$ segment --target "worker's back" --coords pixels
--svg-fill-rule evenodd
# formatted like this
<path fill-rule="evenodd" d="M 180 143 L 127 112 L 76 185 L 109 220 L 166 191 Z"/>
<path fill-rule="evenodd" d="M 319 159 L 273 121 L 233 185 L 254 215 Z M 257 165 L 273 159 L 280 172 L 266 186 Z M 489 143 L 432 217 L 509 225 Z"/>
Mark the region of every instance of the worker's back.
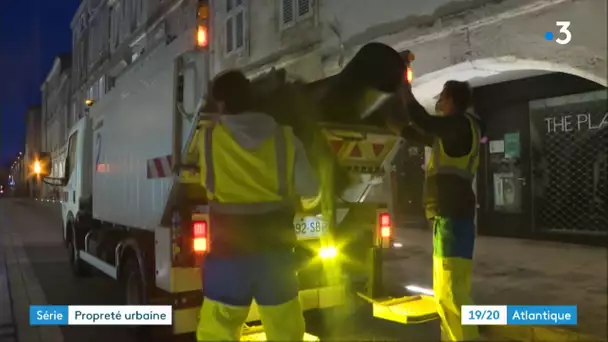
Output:
<path fill-rule="evenodd" d="M 215 228 L 211 232 L 212 254 L 236 254 L 257 252 L 268 250 L 292 248 L 296 238 L 292 225 L 294 213 L 293 200 L 293 171 L 295 152 L 291 130 L 280 126 L 269 116 L 262 113 L 247 112 L 236 115 L 223 115 L 211 126 L 206 129 L 201 137 L 201 144 L 204 152 L 200 156 L 199 165 L 213 165 L 213 170 L 204 166 L 201 171 L 202 181 L 216 206 L 211 206 L 211 219 Z M 209 175 L 211 171 L 213 180 L 210 186 Z"/>
<path fill-rule="evenodd" d="M 261 113 L 251 112 L 251 89 L 249 81 L 242 72 L 232 70 L 217 76 L 213 85 L 212 96 L 218 103 L 219 118 L 208 123 L 199 138 L 199 165 L 201 169 L 201 182 L 207 193 L 210 211 L 210 251 L 203 264 L 203 286 L 205 293 L 197 335 L 198 341 L 239 340 L 253 299 L 260 305 L 258 309 L 268 340 L 302 340 L 305 326 L 298 295 L 297 270 L 293 252 L 297 238 L 293 228 L 295 193 L 303 195 L 301 190 L 309 185 L 294 176 L 294 169 L 303 169 L 306 175 L 311 175 L 309 162 L 298 151 L 297 140 L 289 128 L 279 126 L 271 116 Z"/>

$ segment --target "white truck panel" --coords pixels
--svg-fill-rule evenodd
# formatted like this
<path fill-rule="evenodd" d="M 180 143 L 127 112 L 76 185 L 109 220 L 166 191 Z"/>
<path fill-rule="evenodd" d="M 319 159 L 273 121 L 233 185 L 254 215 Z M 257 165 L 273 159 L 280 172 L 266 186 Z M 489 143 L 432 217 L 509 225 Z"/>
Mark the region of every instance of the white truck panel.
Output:
<path fill-rule="evenodd" d="M 191 34 L 184 34 L 167 46 L 161 45 L 141 60 L 122 76 L 116 87 L 102 101 L 91 108 L 91 114 L 93 118 L 93 164 L 93 216 L 97 219 L 135 228 L 151 230 L 158 226 L 173 181 L 173 177 L 147 179 L 147 162 L 151 159 L 171 155 L 174 129 L 173 124 L 174 59 L 191 47 L 194 40 Z"/>

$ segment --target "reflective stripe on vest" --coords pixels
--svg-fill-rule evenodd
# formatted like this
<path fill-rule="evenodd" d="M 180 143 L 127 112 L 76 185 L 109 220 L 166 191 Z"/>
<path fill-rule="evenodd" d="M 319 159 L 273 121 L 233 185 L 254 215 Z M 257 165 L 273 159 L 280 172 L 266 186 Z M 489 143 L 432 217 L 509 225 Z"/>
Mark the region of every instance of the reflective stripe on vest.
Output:
<path fill-rule="evenodd" d="M 232 214 L 255 214 L 269 212 L 288 207 L 293 204 L 288 198 L 288 188 L 287 145 L 284 128 L 277 124 L 274 136 L 275 156 L 276 160 L 278 187 L 277 194 L 284 199 L 280 201 L 249 203 L 221 203 L 213 199 L 208 200 L 211 209 L 221 213 Z M 212 123 L 211 125 L 206 127 L 204 133 L 204 156 L 206 173 L 205 186 L 208 192 L 214 194 L 216 190 L 215 170 L 213 163 L 213 144 L 212 133 L 216 123 Z"/>
<path fill-rule="evenodd" d="M 438 174 L 449 174 L 456 175 L 463 178 L 473 180 L 477 171 L 475 165 L 478 160 L 479 156 L 480 141 L 481 133 L 477 123 L 467 114 L 465 114 L 470 124 L 472 131 L 472 147 L 470 152 L 468 155 L 467 163 L 461 167 L 450 165 L 441 165 L 442 160 L 449 159 L 451 160 L 463 158 L 467 156 L 453 158 L 447 155 L 444 150 L 443 145 L 440 139 L 436 137 L 431 154 L 431 162 L 430 167 L 427 171 L 427 176 L 432 176 Z"/>

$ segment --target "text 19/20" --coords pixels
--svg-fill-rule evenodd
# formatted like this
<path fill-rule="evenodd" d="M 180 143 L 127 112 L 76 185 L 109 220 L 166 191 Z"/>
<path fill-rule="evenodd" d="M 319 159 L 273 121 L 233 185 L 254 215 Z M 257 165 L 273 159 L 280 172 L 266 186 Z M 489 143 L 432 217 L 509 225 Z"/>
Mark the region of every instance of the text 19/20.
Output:
<path fill-rule="evenodd" d="M 506 325 L 507 313 L 506 306 L 500 306 L 484 305 L 478 306 L 475 305 L 471 306 L 462 306 L 462 313 L 461 324 L 466 325 Z"/>
<path fill-rule="evenodd" d="M 467 318 L 470 320 L 496 320 L 500 319 L 500 312 L 497 310 L 472 310 L 468 312 L 469 317 Z"/>

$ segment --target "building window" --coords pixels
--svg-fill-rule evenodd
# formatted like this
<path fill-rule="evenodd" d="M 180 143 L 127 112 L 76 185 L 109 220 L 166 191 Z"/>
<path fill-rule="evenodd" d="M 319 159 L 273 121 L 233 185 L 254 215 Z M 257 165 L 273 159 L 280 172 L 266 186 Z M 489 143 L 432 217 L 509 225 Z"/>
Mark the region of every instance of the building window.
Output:
<path fill-rule="evenodd" d="M 79 64 L 78 69 L 78 76 L 81 80 L 83 79 L 85 75 L 86 65 L 85 47 L 84 43 L 80 40 L 78 47 L 79 52 L 78 55 L 78 60 Z"/>
<path fill-rule="evenodd" d="M 97 44 L 98 39 L 97 34 L 97 27 L 96 20 L 93 20 L 90 27 L 89 32 L 89 37 L 88 54 L 88 58 L 89 62 L 93 62 L 95 59 Z"/>
<path fill-rule="evenodd" d="M 110 76 L 106 78 L 107 82 L 106 89 L 108 90 L 105 92 L 110 92 L 115 86 L 116 78 Z"/>
<path fill-rule="evenodd" d="M 83 14 L 79 17 L 78 28 L 78 36 L 80 36 L 82 34 L 86 27 L 86 18 L 85 14 Z"/>
<path fill-rule="evenodd" d="M 280 11 L 281 15 L 281 28 L 285 29 L 293 26 L 299 21 L 307 19 L 312 16 L 313 12 L 312 4 L 312 0 L 281 0 L 281 7 Z"/>
<path fill-rule="evenodd" d="M 71 116 L 72 118 L 72 125 L 75 124 L 78 119 L 77 110 L 76 101 L 73 101 L 72 104 Z"/>
<path fill-rule="evenodd" d="M 97 101 L 99 92 L 98 89 L 98 82 L 94 82 L 89 88 L 87 91 L 87 96 L 86 100 L 88 100 Z"/>
<path fill-rule="evenodd" d="M 112 6 L 110 7 L 109 8 L 109 16 L 108 14 L 109 25 L 108 30 L 109 28 L 109 45 L 112 50 L 116 45 L 117 41 L 115 37 L 116 28 L 115 27 L 117 23 L 117 19 L 116 14 L 117 13 L 116 6 Z"/>
<path fill-rule="evenodd" d="M 228 54 L 241 51 L 246 45 L 246 34 L 247 30 L 246 23 L 246 7 L 245 0 L 227 0 L 226 3 L 225 41 L 225 52 Z"/>
<path fill-rule="evenodd" d="M 120 3 L 121 14 L 120 19 L 121 23 L 120 32 L 120 42 L 123 42 L 129 35 L 127 33 L 129 29 L 129 10 L 128 12 L 129 7 L 130 7 L 128 2 L 124 0 Z"/>
<path fill-rule="evenodd" d="M 110 16 L 111 18 L 111 31 L 110 40 L 112 48 L 116 48 L 120 41 L 121 14 L 121 8 L 118 3 L 111 8 Z"/>
<path fill-rule="evenodd" d="M 129 13 L 129 32 L 131 33 L 135 32 L 138 26 L 138 5 L 139 1 L 136 1 L 132 0 L 127 2 L 130 4 Z"/>
<path fill-rule="evenodd" d="M 137 25 L 138 27 L 144 24 L 144 22 L 146 19 L 146 9 L 145 2 L 142 0 L 137 0 Z"/>
<path fill-rule="evenodd" d="M 107 77 L 103 76 L 99 79 L 99 100 L 101 100 L 105 94 L 106 92 L 106 78 Z"/>

